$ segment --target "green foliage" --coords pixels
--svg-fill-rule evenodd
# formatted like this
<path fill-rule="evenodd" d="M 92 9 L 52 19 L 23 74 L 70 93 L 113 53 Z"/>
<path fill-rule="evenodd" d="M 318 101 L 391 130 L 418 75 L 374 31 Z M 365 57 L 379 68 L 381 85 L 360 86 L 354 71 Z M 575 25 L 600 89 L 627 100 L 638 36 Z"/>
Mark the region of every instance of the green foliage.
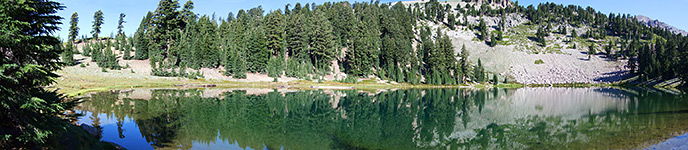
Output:
<path fill-rule="evenodd" d="M 499 83 L 498 80 L 497 74 L 493 74 L 493 78 L 492 81 L 493 85 L 497 85 Z"/>
<path fill-rule="evenodd" d="M 468 77 L 467 73 L 469 72 L 469 61 L 468 56 L 469 58 L 469 53 L 466 48 L 464 43 L 462 46 L 460 54 L 457 54 L 459 58 L 459 63 L 458 67 L 461 68 L 457 71 L 463 73 L 463 76 L 459 78 L 461 79 L 459 80 L 463 80 L 464 77 Z"/>
<path fill-rule="evenodd" d="M 285 18 L 280 9 L 269 13 L 265 18 L 265 27 L 266 25 L 265 31 L 265 35 L 267 39 L 267 49 L 269 49 L 273 57 L 274 56 L 279 56 L 283 54 L 284 54 L 283 48 L 283 44 L 285 27 Z"/>
<path fill-rule="evenodd" d="M 150 38 L 150 37 L 145 33 L 150 31 L 149 23 L 152 17 L 152 13 L 148 12 L 146 16 L 144 16 L 137 31 L 134 36 L 134 40 L 136 41 L 134 44 L 135 50 L 135 54 L 134 59 L 140 60 L 147 59 L 148 59 L 148 46 Z"/>
<path fill-rule="evenodd" d="M 61 59 L 64 64 L 64 65 L 68 66 L 72 66 L 76 64 L 74 59 L 73 56 L 74 49 L 73 44 L 72 45 L 70 41 L 69 43 L 67 43 L 65 48 L 62 52 L 62 54 Z M 60 47 L 62 47 L 61 45 Z"/>
<path fill-rule="evenodd" d="M 59 62 L 59 56 L 62 52 L 60 41 L 55 37 L 49 35 L 59 29 L 60 19 L 55 13 L 65 7 L 60 3 L 52 1 L 0 1 L 0 18 L 1 26 L 0 46 L 4 54 L 0 59 L 0 96 L 4 97 L 0 101 L 0 121 L 0 138 L 1 136 L 0 149 L 52 149 L 49 144 L 56 144 L 60 135 L 65 133 L 65 129 L 70 125 L 65 119 L 76 119 L 72 116 L 64 113 L 66 110 L 70 110 L 77 104 L 77 100 L 67 100 L 56 91 L 44 89 L 44 87 L 54 84 L 57 74 L 53 73 L 63 64 Z"/>
<path fill-rule="evenodd" d="M 93 49 L 95 53 L 94 54 L 93 59 L 97 64 L 100 67 L 106 69 L 104 68 L 111 69 L 117 69 L 117 70 L 121 69 L 121 67 L 118 62 L 117 55 L 118 54 L 113 53 L 113 51 L 110 46 L 99 46 L 97 47 L 99 48 Z M 102 43 L 99 44 L 102 45 Z"/>
<path fill-rule="evenodd" d="M 132 58 L 131 53 L 132 49 L 132 45 L 131 44 L 127 44 L 129 43 L 126 37 L 124 36 L 120 36 L 121 38 L 121 46 L 120 46 L 123 50 L 123 52 L 122 59 L 126 60 L 130 60 Z"/>
<path fill-rule="evenodd" d="M 456 60 L 455 56 L 453 52 L 453 47 L 449 38 L 445 33 L 441 33 L 438 29 L 438 37 L 434 49 L 431 49 L 428 59 L 425 62 L 428 67 L 429 73 L 430 71 L 430 76 L 426 76 L 426 80 L 429 84 L 444 85 L 451 85 L 456 84 L 456 79 L 451 72 L 456 70 L 455 68 L 456 64 Z"/>
<path fill-rule="evenodd" d="M 539 59 L 535 61 L 534 64 L 544 64 L 544 61 L 541 59 Z"/>
<path fill-rule="evenodd" d="M 358 83 L 358 78 L 354 76 L 347 76 L 347 77 L 339 81 L 340 82 L 347 83 L 351 83 L 353 84 Z"/>
<path fill-rule="evenodd" d="M 233 65 L 234 67 L 233 72 L 234 70 L 233 78 L 242 79 L 246 78 L 246 74 L 247 70 L 245 62 L 244 64 L 245 61 L 237 57 L 233 57 L 235 64 Z"/>
<path fill-rule="evenodd" d="M 79 18 L 78 17 L 78 13 L 74 12 L 71 17 L 70 20 L 69 36 L 68 40 L 69 40 L 68 42 L 74 43 L 78 35 L 79 30 L 78 23 Z"/>
<path fill-rule="evenodd" d="M 325 11 L 326 11 L 324 7 L 318 7 L 318 9 L 314 10 L 312 14 L 309 22 L 312 23 L 312 28 L 309 33 L 310 41 L 310 46 L 309 51 L 311 58 L 310 58 L 316 68 L 321 69 L 329 68 L 331 62 L 335 57 L 335 38 L 332 32 L 332 24 L 325 15 Z"/>
<path fill-rule="evenodd" d="M 98 38 L 98 36 L 101 31 L 101 25 L 104 23 L 103 18 L 103 12 L 100 10 L 99 10 L 94 13 L 94 17 L 93 26 L 92 24 L 93 30 L 91 32 L 93 36 L 93 38 L 97 40 Z"/>
<path fill-rule="evenodd" d="M 480 83 L 485 82 L 485 72 L 480 59 L 478 59 L 478 63 L 477 64 L 474 68 L 473 75 L 474 73 L 474 79 L 475 81 Z"/>
<path fill-rule="evenodd" d="M 537 42 L 541 45 L 539 46 L 545 47 L 547 46 L 545 37 L 549 35 L 548 34 L 546 30 L 541 27 L 540 26 L 537 30 L 536 34 Z"/>
<path fill-rule="evenodd" d="M 447 25 L 451 30 L 455 30 L 455 28 L 456 20 L 455 15 L 453 15 L 449 14 L 447 19 L 448 21 L 447 20 Z"/>
<path fill-rule="evenodd" d="M 123 24 L 127 22 L 123 20 L 125 19 L 124 18 L 127 16 L 123 13 L 120 13 L 119 18 L 117 29 L 117 36 L 119 36 L 124 35 L 124 34 L 123 30 L 124 26 Z"/>
<path fill-rule="evenodd" d="M 268 76 L 277 78 L 281 76 L 283 72 L 282 68 L 285 68 L 282 66 L 284 66 L 282 62 L 283 62 L 284 57 L 271 57 L 268 64 Z"/>
<path fill-rule="evenodd" d="M 486 41 L 487 39 L 488 34 L 486 24 L 482 18 L 481 18 L 478 26 L 480 33 L 480 38 L 482 41 Z"/>
<path fill-rule="evenodd" d="M 177 0 L 161 0 L 158 5 L 155 11 L 154 11 L 150 20 L 149 29 L 148 28 L 145 35 L 149 37 L 148 46 L 148 50 L 149 60 L 151 64 L 152 68 L 157 68 L 162 65 L 163 61 L 167 57 L 166 52 L 170 49 L 168 41 L 174 41 L 180 34 L 180 30 L 184 22 L 183 22 L 179 16 L 180 12 L 177 10 L 180 6 Z"/>
<path fill-rule="evenodd" d="M 265 30 L 261 27 L 256 27 L 250 29 L 247 33 L 247 37 L 248 41 L 246 41 L 247 47 L 246 59 L 248 71 L 252 72 L 265 73 L 267 69 L 267 64 L 270 57 L 270 51 L 266 45 Z"/>
<path fill-rule="evenodd" d="M 498 42 L 495 35 L 491 35 L 490 38 L 491 38 L 490 41 L 490 45 L 491 47 L 495 47 L 496 46 Z"/>
<path fill-rule="evenodd" d="M 594 56 L 597 52 L 596 50 L 596 46 L 593 42 L 593 44 L 589 45 L 587 53 L 588 55 L 588 59 L 590 59 L 593 54 Z"/>

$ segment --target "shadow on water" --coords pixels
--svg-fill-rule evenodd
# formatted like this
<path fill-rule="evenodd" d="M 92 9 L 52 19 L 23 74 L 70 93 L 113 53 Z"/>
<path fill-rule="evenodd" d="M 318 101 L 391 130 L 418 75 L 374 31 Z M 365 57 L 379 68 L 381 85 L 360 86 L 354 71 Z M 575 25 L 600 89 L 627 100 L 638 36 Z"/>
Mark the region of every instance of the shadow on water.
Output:
<path fill-rule="evenodd" d="M 463 89 L 401 90 L 376 93 L 363 93 L 355 91 L 321 91 L 271 92 L 254 95 L 244 90 L 228 90 L 216 97 L 206 97 L 207 91 L 196 89 L 171 89 L 149 90 L 143 93 L 122 94 L 115 92 L 106 92 L 94 94 L 81 106 L 80 110 L 105 117 L 98 120 L 87 120 L 100 125 L 106 131 L 112 130 L 113 134 L 104 134 L 104 139 L 121 139 L 119 144 L 131 149 L 159 148 L 168 149 L 189 149 L 193 147 L 209 149 L 232 147 L 258 149 L 470 149 L 620 149 L 646 147 L 676 132 L 685 132 L 688 128 L 686 124 L 688 103 L 685 95 L 677 95 L 639 89 L 585 88 L 522 88 L 514 89 L 467 90 Z M 148 145 L 127 145 L 131 143 L 144 142 Z"/>

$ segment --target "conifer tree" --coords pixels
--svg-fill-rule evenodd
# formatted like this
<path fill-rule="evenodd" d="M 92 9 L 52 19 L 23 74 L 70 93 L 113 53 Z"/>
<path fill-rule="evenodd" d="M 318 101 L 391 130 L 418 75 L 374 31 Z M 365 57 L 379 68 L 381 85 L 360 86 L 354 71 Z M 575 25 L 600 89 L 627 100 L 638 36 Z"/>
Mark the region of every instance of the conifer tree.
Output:
<path fill-rule="evenodd" d="M 495 35 L 491 35 L 490 38 L 490 45 L 491 47 L 495 47 L 497 44 L 497 40 Z"/>
<path fill-rule="evenodd" d="M 541 27 L 539 27 L 536 33 L 536 37 L 538 41 L 538 42 L 542 47 L 546 47 L 546 41 L 545 37 L 548 35 L 546 31 Z"/>
<path fill-rule="evenodd" d="M 493 85 L 497 85 L 499 83 L 498 80 L 497 74 L 493 74 L 493 78 L 492 82 L 493 80 Z"/>
<path fill-rule="evenodd" d="M 483 19 L 480 19 L 479 26 L 481 40 L 486 41 L 487 39 L 487 33 L 488 35 L 486 24 Z"/>
<path fill-rule="evenodd" d="M 148 12 L 146 16 L 143 17 L 139 27 L 136 33 L 135 34 L 135 38 L 136 42 L 134 44 L 135 50 L 135 54 L 134 59 L 140 60 L 147 59 L 148 59 L 148 47 L 149 39 L 148 34 L 146 34 L 147 31 L 148 33 L 150 28 L 149 24 L 150 20 L 152 17 L 152 13 Z"/>
<path fill-rule="evenodd" d="M 637 73 L 637 61 L 636 57 L 638 54 L 638 46 L 635 40 L 629 44 L 629 45 L 627 49 L 627 60 L 628 58 L 627 64 L 625 67 L 631 70 L 628 72 L 632 74 Z"/>
<path fill-rule="evenodd" d="M 76 13 L 73 13 L 70 19 L 70 24 L 68 41 L 65 48 L 62 53 L 62 58 L 61 58 L 63 63 L 68 66 L 71 66 L 76 64 L 74 59 L 73 58 L 73 53 L 76 51 L 74 47 L 74 44 L 76 37 L 78 34 L 79 27 L 77 26 L 78 24 L 78 13 L 74 12 Z"/>
<path fill-rule="evenodd" d="M 478 63 L 477 64 L 474 68 L 474 77 L 475 81 L 481 83 L 485 81 L 485 76 L 484 69 L 483 67 L 480 59 L 478 59 Z"/>
<path fill-rule="evenodd" d="M 103 18 L 103 12 L 100 10 L 99 10 L 94 13 L 94 17 L 93 26 L 92 24 L 93 30 L 90 32 L 93 34 L 93 38 L 97 40 L 98 38 L 98 36 L 101 31 L 101 25 L 104 23 Z"/>
<path fill-rule="evenodd" d="M 156 68 L 161 65 L 162 62 L 166 57 L 167 52 L 169 48 L 169 44 L 168 41 L 173 41 L 180 34 L 178 29 L 182 23 L 181 19 L 179 16 L 180 12 L 176 10 L 180 8 L 180 6 L 177 0 L 160 0 L 158 6 L 153 14 L 150 20 L 150 31 L 145 32 L 150 38 L 148 42 L 148 50 L 149 60 L 153 68 Z"/>
<path fill-rule="evenodd" d="M 125 44 L 125 41 L 122 41 L 122 37 L 127 35 L 125 35 L 123 30 L 124 26 L 123 24 L 127 22 L 123 20 L 126 15 L 123 13 L 121 13 L 119 17 L 117 29 L 117 35 L 114 37 L 116 38 L 115 49 L 122 51 L 123 49 L 123 44 Z"/>
<path fill-rule="evenodd" d="M 588 56 L 588 59 L 591 59 L 591 55 L 595 55 L 597 52 L 595 48 L 596 47 L 594 43 L 592 44 L 588 47 L 588 53 L 587 51 Z"/>
<path fill-rule="evenodd" d="M 452 30 L 454 30 L 455 29 L 456 19 L 454 15 L 450 14 L 449 13 L 447 20 L 448 20 L 447 22 L 447 26 Z"/>
<path fill-rule="evenodd" d="M 74 52 L 73 44 L 70 42 L 68 42 L 62 51 L 62 54 L 61 59 L 63 63 L 67 66 L 71 66 L 75 65 L 75 61 L 73 57 L 73 50 Z M 63 46 L 61 45 L 58 47 L 62 48 Z"/>
<path fill-rule="evenodd" d="M 78 13 L 76 12 L 74 12 L 71 17 L 70 20 L 69 37 L 68 42 L 72 43 L 73 44 L 75 42 L 76 38 L 78 35 L 79 31 L 78 22 L 79 22 Z"/>
<path fill-rule="evenodd" d="M 274 57 L 278 56 L 283 53 L 283 48 L 282 43 L 284 39 L 284 17 L 281 11 L 280 10 L 276 10 L 269 13 L 265 18 L 265 28 L 267 40 L 267 48 L 271 51 L 271 55 Z"/>
<path fill-rule="evenodd" d="M 335 39 L 332 33 L 332 27 L 331 23 L 327 19 L 324 12 L 324 8 L 314 10 L 311 17 L 312 29 L 309 33 L 311 39 L 310 42 L 310 48 L 311 60 L 315 66 L 320 69 L 327 69 L 330 65 L 330 61 L 334 60 L 335 55 L 334 42 Z"/>
<path fill-rule="evenodd" d="M 265 32 L 263 27 L 252 27 L 248 32 L 247 39 L 248 39 L 247 43 L 247 47 L 246 64 L 248 71 L 253 72 L 265 73 L 267 68 L 268 61 L 270 57 L 270 52 L 266 44 Z"/>
<path fill-rule="evenodd" d="M 67 100 L 55 90 L 49 90 L 43 88 L 53 84 L 58 76 L 54 71 L 60 69 L 59 56 L 61 52 L 59 39 L 50 35 L 59 29 L 61 17 L 54 14 L 65 7 L 60 3 L 48 0 L 38 1 L 6 1 L 0 1 L 1 22 L 0 29 L 3 55 L 0 59 L 0 89 L 0 93 L 3 97 L 0 101 L 0 121 L 0 134 L 2 146 L 7 149 L 60 149 L 49 147 L 48 143 L 56 143 L 60 140 L 57 135 L 65 134 L 70 125 L 65 119 L 76 119 L 65 114 L 65 111 L 69 110 L 76 106 L 78 100 Z"/>
<path fill-rule="evenodd" d="M 462 44 L 461 52 L 459 56 L 460 60 L 459 61 L 459 65 L 461 72 L 465 73 L 464 74 L 464 77 L 468 77 L 467 76 L 466 72 L 467 74 L 469 71 L 469 63 L 468 56 L 469 58 L 469 53 L 466 48 L 465 43 L 463 46 Z M 460 79 L 461 81 L 463 77 L 461 77 Z"/>

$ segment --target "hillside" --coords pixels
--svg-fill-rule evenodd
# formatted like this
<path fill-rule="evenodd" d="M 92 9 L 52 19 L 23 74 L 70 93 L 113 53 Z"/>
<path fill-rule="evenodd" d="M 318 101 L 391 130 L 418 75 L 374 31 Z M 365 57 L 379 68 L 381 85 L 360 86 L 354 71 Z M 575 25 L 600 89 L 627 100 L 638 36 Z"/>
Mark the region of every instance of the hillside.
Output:
<path fill-rule="evenodd" d="M 182 9 L 164 1 L 158 6 L 174 12 L 152 12 L 142 19 L 142 23 L 133 37 L 118 37 L 109 43 L 124 41 L 120 49 L 111 49 L 112 45 L 97 41 L 86 47 L 82 45 L 76 46 L 80 53 L 74 57 L 80 63 L 91 62 L 91 57 L 96 58 L 90 65 L 66 67 L 62 74 L 79 76 L 84 72 L 92 72 L 88 75 L 127 77 L 134 74 L 145 79 L 159 79 L 198 78 L 221 81 L 258 82 L 307 80 L 312 81 L 340 81 L 354 83 L 372 79 L 379 83 L 398 83 L 448 85 L 506 82 L 529 84 L 614 83 L 633 77 L 640 82 L 668 80 L 678 78 L 686 79 L 688 52 L 688 38 L 664 30 L 662 26 L 647 26 L 637 21 L 635 16 L 608 14 L 603 14 L 591 8 L 544 3 L 537 6 L 521 6 L 509 0 L 482 1 L 478 0 L 444 1 L 407 1 L 395 3 L 341 2 L 308 5 L 288 5 L 284 11 L 278 10 L 265 14 L 261 7 L 238 11 L 236 16 L 231 14 L 223 20 L 206 15 L 198 16 L 192 12 L 193 2 L 189 1 Z M 177 20 L 160 20 L 172 18 Z"/>
<path fill-rule="evenodd" d="M 439 25 L 429 21 L 423 21 L 421 24 L 445 30 L 452 39 L 454 47 L 455 53 L 459 53 L 463 44 L 469 50 L 471 62 L 477 62 L 480 58 L 488 72 L 497 74 L 501 77 L 507 77 L 512 78 L 517 82 L 523 84 L 552 84 L 575 83 L 609 83 L 616 82 L 629 77 L 628 72 L 629 68 L 623 67 L 627 64 L 626 60 L 611 61 L 602 55 L 595 55 L 589 60 L 585 49 L 576 48 L 572 48 L 573 44 L 583 45 L 587 42 L 563 42 L 569 35 L 553 34 L 546 38 L 548 42 L 555 43 L 547 47 L 539 47 L 534 41 L 527 39 L 530 37 L 535 37 L 536 29 L 534 25 L 527 25 L 530 21 L 522 15 L 517 13 L 510 13 L 505 17 L 508 30 L 505 34 L 505 38 L 502 45 L 491 47 L 483 41 L 476 40 L 479 33 L 466 27 L 460 27 L 455 30 L 450 30 L 444 25 Z M 497 27 L 500 17 L 482 17 L 486 22 L 488 27 Z M 441 4 L 458 5 L 475 4 L 478 8 L 480 3 L 450 2 L 440 2 Z M 467 18 L 471 25 L 478 25 L 480 18 L 471 16 Z M 581 33 L 590 27 L 583 27 L 575 28 L 568 25 L 566 29 L 574 29 Z M 535 60 L 542 60 L 544 64 L 535 64 Z M 452 15 L 459 12 L 451 11 Z M 415 2 L 408 2 L 409 5 Z"/>

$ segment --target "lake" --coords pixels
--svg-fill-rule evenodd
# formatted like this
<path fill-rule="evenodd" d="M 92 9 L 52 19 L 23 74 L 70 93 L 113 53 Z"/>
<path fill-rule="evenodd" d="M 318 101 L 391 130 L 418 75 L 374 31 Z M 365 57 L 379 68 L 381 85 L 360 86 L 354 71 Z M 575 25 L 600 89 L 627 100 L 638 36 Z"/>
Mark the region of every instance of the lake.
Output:
<path fill-rule="evenodd" d="M 360 91 L 260 89 L 140 89 L 124 92 L 104 92 L 91 94 L 76 110 L 83 115 L 78 122 L 98 127 L 102 133 L 101 140 L 116 143 L 128 149 L 442 149 L 627 149 L 644 148 L 686 133 L 688 129 L 688 95 L 677 91 L 637 88 L 632 89 L 610 88 L 543 88 L 494 89 L 427 89 Z"/>

